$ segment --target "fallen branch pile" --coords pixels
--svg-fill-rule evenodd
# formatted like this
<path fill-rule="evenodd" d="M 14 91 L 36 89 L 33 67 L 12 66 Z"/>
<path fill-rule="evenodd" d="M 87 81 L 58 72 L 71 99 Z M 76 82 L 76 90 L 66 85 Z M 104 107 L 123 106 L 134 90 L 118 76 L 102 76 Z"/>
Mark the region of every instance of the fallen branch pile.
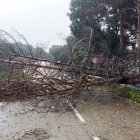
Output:
<path fill-rule="evenodd" d="M 84 67 L 78 67 L 74 65 L 67 65 L 62 67 L 61 63 L 57 64 L 57 65 L 52 62 L 47 62 L 43 63 L 43 61 L 38 61 L 38 63 L 36 64 L 30 61 L 28 64 L 26 59 L 18 61 L 12 60 L 0 60 L 0 62 L 9 64 L 10 70 L 7 77 L 0 83 L 0 100 L 10 100 L 17 99 L 30 98 L 38 96 L 47 96 L 52 98 L 57 98 L 70 95 L 77 95 L 83 89 L 90 86 L 96 85 L 100 85 L 106 82 L 103 78 L 101 78 L 88 74 L 91 73 L 92 75 L 92 71 L 89 71 L 88 68 Z M 81 74 L 81 73 L 84 69 L 86 73 Z"/>
<path fill-rule="evenodd" d="M 82 64 L 78 65 L 74 64 L 72 55 L 70 62 L 66 64 L 58 62 L 49 61 L 44 59 L 37 58 L 32 56 L 32 53 L 29 46 L 30 56 L 26 56 L 18 44 L 12 36 L 8 34 L 15 44 L 19 51 L 20 49 L 20 54 L 15 51 L 11 46 L 11 43 L 8 43 L 8 41 L 2 40 L 7 45 L 5 50 L 2 45 L 0 48 L 6 57 L 0 59 L 0 65 L 4 66 L 7 68 L 4 74 L 4 77 L 0 78 L 0 100 L 4 100 L 27 99 L 39 96 L 46 96 L 54 99 L 71 96 L 77 96 L 82 90 L 87 88 L 91 86 L 99 86 L 119 81 L 125 73 L 128 77 L 128 71 L 124 71 L 123 75 L 119 70 L 119 65 L 125 69 L 126 69 L 134 64 L 124 60 L 120 60 L 120 58 L 114 57 L 111 59 L 106 58 L 102 58 L 102 53 L 100 56 L 100 63 L 96 64 L 96 67 L 88 67 L 86 66 L 91 56 L 91 40 L 93 35 L 93 31 L 91 28 L 91 33 L 88 47 L 83 58 Z M 7 34 L 6 32 L 2 31 L 2 33 Z M 77 47 L 73 47 L 73 53 L 74 49 Z M 3 37 L 3 34 L 0 35 Z M 27 45 L 28 47 L 28 42 Z"/>

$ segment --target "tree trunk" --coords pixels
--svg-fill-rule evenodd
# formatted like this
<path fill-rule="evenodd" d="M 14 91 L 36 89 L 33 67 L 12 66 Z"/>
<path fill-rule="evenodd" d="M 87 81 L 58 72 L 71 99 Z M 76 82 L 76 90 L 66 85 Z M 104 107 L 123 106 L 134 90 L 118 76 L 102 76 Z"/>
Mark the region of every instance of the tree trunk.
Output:
<path fill-rule="evenodd" d="M 122 11 L 120 14 L 120 54 L 122 55 L 124 48 L 124 13 Z"/>
<path fill-rule="evenodd" d="M 138 62 L 139 68 L 139 74 L 140 72 L 140 0 L 137 0 L 137 6 L 138 20 L 138 61 L 139 63 Z"/>

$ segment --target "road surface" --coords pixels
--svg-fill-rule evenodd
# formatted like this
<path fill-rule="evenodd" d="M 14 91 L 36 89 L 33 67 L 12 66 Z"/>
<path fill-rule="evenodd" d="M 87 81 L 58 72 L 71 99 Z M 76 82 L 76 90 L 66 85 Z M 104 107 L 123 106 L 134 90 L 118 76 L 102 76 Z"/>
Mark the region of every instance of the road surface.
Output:
<path fill-rule="evenodd" d="M 48 111 L 48 104 L 47 100 L 42 101 L 40 102 L 36 99 L 24 102 L 19 102 L 3 104 L 0 104 L 0 140 L 60 140 L 93 140 L 93 138 L 100 137 L 100 140 L 140 140 L 140 105 L 135 103 L 131 103 L 123 98 L 116 97 L 111 94 L 107 94 L 99 91 L 95 91 L 91 96 L 85 92 L 78 101 L 76 108 L 80 114 L 84 119 L 86 121 L 86 125 L 82 123 L 77 117 L 73 111 L 69 109 L 67 110 L 57 110 L 55 106 L 52 106 Z"/>

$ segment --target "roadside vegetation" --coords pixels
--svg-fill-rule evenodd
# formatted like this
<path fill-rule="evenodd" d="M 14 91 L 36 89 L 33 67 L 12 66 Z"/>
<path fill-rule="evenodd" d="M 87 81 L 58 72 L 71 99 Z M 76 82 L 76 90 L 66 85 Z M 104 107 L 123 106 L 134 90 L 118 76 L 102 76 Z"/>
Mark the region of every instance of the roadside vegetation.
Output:
<path fill-rule="evenodd" d="M 126 87 L 119 85 L 116 84 L 116 85 L 107 86 L 106 89 L 106 90 L 115 94 L 119 96 L 127 98 L 135 102 L 140 103 L 140 90 L 134 89 L 127 87 Z"/>

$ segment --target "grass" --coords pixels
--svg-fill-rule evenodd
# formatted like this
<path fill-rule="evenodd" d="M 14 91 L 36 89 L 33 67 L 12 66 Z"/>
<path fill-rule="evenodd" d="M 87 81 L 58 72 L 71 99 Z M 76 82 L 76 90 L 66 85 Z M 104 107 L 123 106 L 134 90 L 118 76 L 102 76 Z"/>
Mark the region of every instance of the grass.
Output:
<path fill-rule="evenodd" d="M 128 98 L 129 99 L 135 102 L 140 103 L 140 90 L 134 89 L 128 87 L 124 87 L 120 85 L 113 85 L 111 86 L 107 86 L 106 89 L 110 92 L 112 92 L 122 97 Z"/>

